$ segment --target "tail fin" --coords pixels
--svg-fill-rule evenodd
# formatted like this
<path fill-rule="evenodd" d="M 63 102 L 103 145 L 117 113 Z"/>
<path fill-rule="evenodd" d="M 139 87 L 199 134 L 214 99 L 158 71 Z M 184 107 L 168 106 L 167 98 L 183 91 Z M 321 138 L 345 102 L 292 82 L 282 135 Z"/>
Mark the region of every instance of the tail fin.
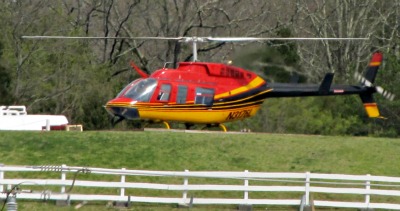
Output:
<path fill-rule="evenodd" d="M 372 94 L 373 93 L 363 93 L 359 95 L 363 103 L 365 109 L 367 113 L 368 117 L 373 118 L 377 118 L 381 117 L 380 114 L 377 104 L 374 100 Z"/>
<path fill-rule="evenodd" d="M 374 83 L 375 79 L 375 78 L 377 74 L 378 69 L 381 64 L 383 59 L 383 53 L 378 51 L 373 54 L 367 69 L 365 76 L 366 79 L 372 83 Z"/>
<path fill-rule="evenodd" d="M 366 71 L 365 78 L 367 80 L 364 80 L 363 85 L 365 85 L 369 87 L 373 86 L 372 84 L 374 83 L 378 70 L 381 64 L 383 59 L 383 55 L 382 53 L 378 51 L 373 54 L 369 64 Z M 374 118 L 381 117 L 379 111 L 377 104 L 373 98 L 372 94 L 376 91 L 376 89 L 374 89 L 375 91 L 367 91 L 360 94 L 360 97 L 364 105 L 364 107 L 369 117 Z"/>
<path fill-rule="evenodd" d="M 332 83 L 334 75 L 334 73 L 327 73 L 324 78 L 319 88 L 319 93 L 324 94 L 325 94 L 329 93 Z"/>

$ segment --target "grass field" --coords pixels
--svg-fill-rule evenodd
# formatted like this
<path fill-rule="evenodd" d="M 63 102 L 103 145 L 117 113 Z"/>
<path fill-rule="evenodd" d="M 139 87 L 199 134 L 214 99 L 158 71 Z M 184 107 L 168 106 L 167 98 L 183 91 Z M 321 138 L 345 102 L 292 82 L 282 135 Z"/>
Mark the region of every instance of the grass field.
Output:
<path fill-rule="evenodd" d="M 400 159 L 400 139 L 361 137 L 344 137 L 268 134 L 192 133 L 143 131 L 139 132 L 124 131 L 87 131 L 82 133 L 76 132 L 0 132 L 0 163 L 7 165 L 57 165 L 66 164 L 70 166 L 84 166 L 110 168 L 119 168 L 153 170 L 173 170 L 182 171 L 186 169 L 193 171 L 242 171 L 247 170 L 257 172 L 306 172 L 379 175 L 400 177 L 400 169 L 397 164 Z M 50 204 L 28 202 L 20 204 L 21 210 L 68 210 L 73 208 L 60 208 Z M 144 205 L 133 210 L 174 210 L 173 206 L 157 206 Z M 81 210 L 99 210 L 106 209 L 103 205 L 86 205 Z M 232 207 L 219 207 L 215 210 L 227 209 L 231 211 Z M 210 207 L 201 209 L 210 210 Z"/>

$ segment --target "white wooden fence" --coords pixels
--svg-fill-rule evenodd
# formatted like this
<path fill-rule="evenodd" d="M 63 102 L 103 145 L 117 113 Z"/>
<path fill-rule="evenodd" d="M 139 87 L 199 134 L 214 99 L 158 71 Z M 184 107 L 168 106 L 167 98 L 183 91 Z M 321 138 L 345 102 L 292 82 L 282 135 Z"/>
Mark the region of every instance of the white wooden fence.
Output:
<path fill-rule="evenodd" d="M 154 171 L 98 168 L 87 167 L 53 166 L 14 166 L 0 165 L 0 199 L 5 199 L 10 191 L 18 199 L 58 200 L 73 201 L 109 201 L 200 205 L 207 204 L 266 205 L 277 205 L 281 206 L 290 205 L 304 206 L 327 207 L 373 209 L 377 208 L 384 209 L 400 210 L 400 178 L 383 176 L 360 175 L 324 174 L 305 172 L 307 173 L 284 173 L 240 172 L 190 171 L 186 170 L 181 172 L 175 171 Z M 243 193 L 241 198 L 212 198 L 198 197 L 190 194 L 197 191 L 222 193 L 229 192 Z M 143 189 L 162 190 L 171 193 L 172 197 L 141 196 L 129 195 L 124 191 L 133 189 L 138 193 Z M 114 195 L 76 193 L 82 189 L 77 187 L 103 188 L 118 189 Z M 26 178 L 27 172 L 60 172 L 59 179 L 50 178 L 38 179 Z M 142 179 L 146 177 L 164 177 L 180 184 L 164 184 L 144 182 L 128 182 L 133 180 Z M 113 175 L 114 181 L 97 181 L 79 180 L 84 176 L 80 173 L 89 173 L 91 178 L 98 177 L 103 179 L 108 176 L 93 176 L 96 175 Z M 277 195 L 263 194 L 269 196 L 276 196 L 272 198 L 249 197 L 256 192 L 285 192 Z M 12 178 L 7 175 L 21 175 L 23 171 L 24 178 Z M 36 190 L 24 190 L 24 186 L 29 187 L 36 187 Z M 323 195 L 331 200 L 320 200 L 319 195 Z M 278 196 L 291 196 L 294 198 L 275 198 Z M 234 181 L 235 184 L 227 183 L 227 180 Z M 198 181 L 192 185 L 189 180 Z M 204 184 L 197 184 L 201 180 Z M 69 188 L 76 188 L 69 192 Z M 177 197 L 177 191 L 181 196 Z M 301 196 L 295 198 L 294 195 Z M 154 178 L 150 181 L 158 179 Z"/>

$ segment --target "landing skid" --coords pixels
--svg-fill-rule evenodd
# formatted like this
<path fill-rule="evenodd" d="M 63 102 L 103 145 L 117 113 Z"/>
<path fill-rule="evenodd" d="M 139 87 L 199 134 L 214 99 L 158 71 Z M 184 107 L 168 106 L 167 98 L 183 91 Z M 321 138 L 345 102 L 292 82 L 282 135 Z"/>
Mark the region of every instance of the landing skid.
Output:
<path fill-rule="evenodd" d="M 210 129 L 219 127 L 223 132 L 227 132 L 227 129 L 225 125 L 221 124 L 208 124 L 200 128 L 200 130 L 208 130 Z M 149 127 L 151 125 L 156 124 L 163 123 L 165 129 L 170 130 L 171 128 L 170 124 L 168 122 L 164 121 L 159 121 L 161 122 L 146 122 L 148 123 L 144 124 L 144 128 Z M 192 123 L 185 123 L 185 129 L 188 130 L 197 130 L 194 128 L 192 128 L 196 125 Z"/>
<path fill-rule="evenodd" d="M 156 124 L 163 123 L 163 124 L 167 130 L 171 129 L 170 124 L 168 122 L 164 121 L 159 121 L 161 122 L 146 122 L 143 127 L 145 128 L 149 126 L 150 125 Z"/>
<path fill-rule="evenodd" d="M 208 124 L 200 130 L 203 130 L 213 128 L 218 127 L 222 129 L 224 131 L 222 132 L 227 132 L 227 130 L 226 126 L 220 123 L 221 124 Z"/>
<path fill-rule="evenodd" d="M 165 129 L 170 130 L 171 128 L 170 124 L 166 121 L 149 121 L 145 122 L 141 121 L 143 122 L 137 122 L 136 127 L 136 128 L 141 129 L 143 129 L 152 125 L 161 123 L 163 124 Z M 227 130 L 226 126 L 220 123 L 217 123 L 213 124 L 207 124 L 199 129 L 202 130 L 207 130 L 218 127 L 224 132 L 227 132 Z M 125 118 L 118 116 L 116 116 L 111 119 L 111 124 L 113 128 L 119 123 L 126 119 Z M 193 130 L 193 127 L 196 125 L 192 123 L 184 123 L 186 130 Z"/>

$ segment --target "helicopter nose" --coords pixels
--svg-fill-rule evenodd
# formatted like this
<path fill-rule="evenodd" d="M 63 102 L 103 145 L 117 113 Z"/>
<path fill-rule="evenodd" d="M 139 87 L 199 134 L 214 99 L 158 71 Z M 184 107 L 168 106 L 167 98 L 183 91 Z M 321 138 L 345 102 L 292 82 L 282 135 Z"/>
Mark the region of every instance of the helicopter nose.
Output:
<path fill-rule="evenodd" d="M 132 99 L 123 97 L 118 97 L 107 102 L 105 106 L 106 109 L 108 113 L 109 113 L 113 116 L 122 117 L 120 118 L 131 120 L 140 118 L 139 112 L 137 108 L 131 107 L 129 107 L 134 105 L 136 101 L 132 101 Z"/>
<path fill-rule="evenodd" d="M 129 120 L 138 119 L 140 116 L 138 110 L 136 108 L 118 107 L 108 107 L 109 112 L 115 116 L 119 116 Z"/>

